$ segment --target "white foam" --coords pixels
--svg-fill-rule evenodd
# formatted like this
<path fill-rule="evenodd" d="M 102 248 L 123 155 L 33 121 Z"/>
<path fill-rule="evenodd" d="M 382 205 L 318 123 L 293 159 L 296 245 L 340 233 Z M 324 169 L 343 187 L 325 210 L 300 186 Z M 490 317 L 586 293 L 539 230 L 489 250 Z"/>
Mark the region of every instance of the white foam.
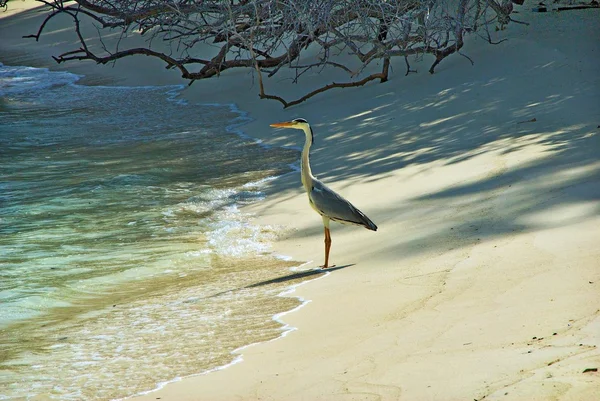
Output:
<path fill-rule="evenodd" d="M 277 259 L 285 261 L 290 261 L 294 259 L 292 257 L 288 255 L 277 254 L 273 254 L 271 255 Z"/>
<path fill-rule="evenodd" d="M 269 182 L 276 180 L 280 176 L 269 176 L 262 179 L 256 181 L 248 182 L 241 187 L 246 188 L 253 188 L 260 187 Z"/>
<path fill-rule="evenodd" d="M 177 206 L 182 209 L 201 213 L 207 209 L 215 212 L 215 218 L 212 223 L 211 230 L 207 235 L 211 249 L 186 253 L 186 257 L 201 257 L 214 252 L 234 256 L 243 256 L 260 253 L 270 253 L 272 242 L 275 238 L 275 228 L 268 226 L 261 226 L 250 222 L 251 215 L 240 211 L 238 204 L 258 201 L 265 198 L 259 188 L 279 177 L 272 176 L 244 184 L 239 189 L 212 190 L 207 199 L 187 202 Z M 0 95 L 40 90 L 59 85 L 73 85 L 82 77 L 66 72 L 52 72 L 48 70 L 28 67 L 8 67 L 0 64 Z M 261 141 L 244 133 L 240 128 L 252 120 L 247 113 L 239 110 L 235 104 L 203 104 L 203 106 L 227 107 L 237 115 L 226 128 L 227 132 L 236 134 L 240 137 L 252 141 L 264 148 L 271 148 Z M 286 314 L 294 312 L 310 302 L 300 297 L 295 297 L 300 301 L 300 305 L 288 311 L 273 315 L 272 319 L 282 324 L 281 334 L 270 342 L 278 339 L 297 329 L 285 323 L 282 319 Z M 232 351 L 233 360 L 226 364 L 198 373 L 201 375 L 224 369 L 241 362 L 243 358 L 240 351 L 257 343 L 244 346 Z M 178 98 L 185 87 L 181 85 L 165 87 L 168 100 L 185 106 L 187 102 Z M 277 296 L 288 296 L 295 291 L 298 286 L 330 274 L 326 274 L 289 287 Z M 170 380 L 158 383 L 155 389 L 136 394 L 137 395 L 146 394 L 159 389 L 170 383 L 181 380 L 180 376 Z M 178 208 L 163 211 L 164 218 L 174 217 Z M 92 360 L 79 360 L 74 364 L 83 365 L 97 363 Z M 139 276 L 142 268 L 128 271 L 127 275 Z M 95 339 L 109 341 L 112 337 L 105 335 L 97 335 Z M 272 255 L 283 260 L 290 260 L 290 257 L 283 255 Z M 156 89 L 161 87 L 153 86 L 134 88 L 137 89 Z M 117 89 L 130 90 L 130 87 L 109 87 L 113 90 Z M 137 221 L 129 221 L 127 225 L 134 225 Z M 291 169 L 298 169 L 294 164 Z M 163 272 L 172 272 L 168 269 Z M 182 272 L 181 277 L 186 275 Z"/>
<path fill-rule="evenodd" d="M 8 96 L 26 92 L 43 90 L 55 86 L 67 85 L 73 84 L 79 80 L 81 76 L 71 73 L 63 71 L 54 72 L 46 68 L 38 68 L 22 66 L 6 66 L 0 62 L 0 96 Z"/>
<path fill-rule="evenodd" d="M 281 312 L 273 315 L 272 319 L 282 325 L 281 334 L 277 337 L 270 340 L 257 342 L 240 347 L 230 353 L 235 356 L 231 362 L 214 368 L 209 369 L 199 373 L 181 377 L 177 377 L 167 381 L 159 382 L 154 389 L 137 393 L 127 397 L 111 400 L 114 401 L 120 401 L 152 393 L 160 390 L 169 384 L 180 381 L 186 378 L 201 376 L 217 371 L 226 369 L 236 364 L 243 362 L 243 356 L 242 351 L 248 348 L 261 344 L 275 341 L 285 337 L 292 332 L 298 330 L 298 328 L 290 325 L 281 318 L 288 314 L 298 311 L 312 301 L 308 300 L 296 295 L 301 304 L 287 311 Z M 286 297 L 293 293 L 300 286 L 325 277 L 332 273 L 324 270 L 323 275 L 317 277 L 291 286 L 277 295 L 280 297 Z M 313 262 L 309 261 L 298 266 L 290 268 L 291 271 L 301 271 L 301 268 Z"/>
<path fill-rule="evenodd" d="M 236 257 L 240 257 L 269 252 L 271 248 L 270 242 L 274 239 L 273 233 L 269 231 L 269 227 L 255 225 L 245 221 L 245 215 L 232 207 L 230 212 L 226 214 L 226 220 L 221 220 L 216 222 L 212 231 L 207 234 L 209 246 L 221 255 Z"/>

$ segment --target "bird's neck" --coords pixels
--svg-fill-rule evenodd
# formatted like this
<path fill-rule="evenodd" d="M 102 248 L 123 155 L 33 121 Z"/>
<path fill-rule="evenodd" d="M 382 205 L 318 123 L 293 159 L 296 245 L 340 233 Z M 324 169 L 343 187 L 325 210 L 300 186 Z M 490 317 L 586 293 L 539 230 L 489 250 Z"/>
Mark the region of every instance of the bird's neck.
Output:
<path fill-rule="evenodd" d="M 312 181 L 315 178 L 312 174 L 310 165 L 309 156 L 310 148 L 312 144 L 312 132 L 310 132 L 310 128 L 308 128 L 303 131 L 305 131 L 306 139 L 302 153 L 301 160 L 301 180 L 304 187 L 307 192 L 311 191 Z"/>

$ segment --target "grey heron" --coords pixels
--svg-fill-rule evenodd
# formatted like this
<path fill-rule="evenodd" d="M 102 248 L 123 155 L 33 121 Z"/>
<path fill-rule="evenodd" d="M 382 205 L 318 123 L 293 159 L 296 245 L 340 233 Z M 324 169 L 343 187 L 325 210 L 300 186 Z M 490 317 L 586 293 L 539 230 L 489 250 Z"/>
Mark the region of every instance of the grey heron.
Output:
<path fill-rule="evenodd" d="M 312 129 L 307 121 L 302 118 L 297 118 L 291 121 L 271 124 L 270 126 L 276 128 L 287 128 L 303 130 L 306 138 L 301 157 L 301 180 L 304 188 L 307 192 L 310 206 L 318 213 L 322 216 L 325 238 L 325 260 L 323 268 L 328 268 L 329 257 L 329 253 L 331 245 L 331 238 L 329 226 L 330 220 L 344 224 L 349 224 L 361 226 L 373 231 L 377 231 L 377 226 L 362 212 L 347 200 L 328 187 L 313 175 L 310 167 L 309 156 L 310 149 L 314 141 L 314 137 Z"/>

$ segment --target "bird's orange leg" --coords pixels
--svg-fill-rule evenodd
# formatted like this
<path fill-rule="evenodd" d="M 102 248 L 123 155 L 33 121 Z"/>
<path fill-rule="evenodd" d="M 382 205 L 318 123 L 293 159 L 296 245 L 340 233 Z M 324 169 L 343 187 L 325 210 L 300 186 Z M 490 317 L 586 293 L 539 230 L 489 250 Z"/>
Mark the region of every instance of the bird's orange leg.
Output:
<path fill-rule="evenodd" d="M 325 262 L 323 268 L 325 269 L 329 267 L 328 265 L 329 257 L 329 253 L 331 245 L 331 239 L 330 232 L 329 228 L 325 227 L 324 228 L 325 238 L 324 243 L 325 241 Z"/>

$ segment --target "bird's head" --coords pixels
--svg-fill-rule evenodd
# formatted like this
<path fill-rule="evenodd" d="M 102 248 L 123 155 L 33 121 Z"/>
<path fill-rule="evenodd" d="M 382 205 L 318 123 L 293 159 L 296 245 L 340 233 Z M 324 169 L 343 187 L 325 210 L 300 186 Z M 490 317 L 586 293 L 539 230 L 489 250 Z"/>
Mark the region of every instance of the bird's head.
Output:
<path fill-rule="evenodd" d="M 313 144 L 314 140 L 314 136 L 311 128 L 309 124 L 306 119 L 300 118 L 295 119 L 287 122 L 283 122 L 270 124 L 271 127 L 278 128 L 287 128 L 303 130 L 308 138 Z"/>

